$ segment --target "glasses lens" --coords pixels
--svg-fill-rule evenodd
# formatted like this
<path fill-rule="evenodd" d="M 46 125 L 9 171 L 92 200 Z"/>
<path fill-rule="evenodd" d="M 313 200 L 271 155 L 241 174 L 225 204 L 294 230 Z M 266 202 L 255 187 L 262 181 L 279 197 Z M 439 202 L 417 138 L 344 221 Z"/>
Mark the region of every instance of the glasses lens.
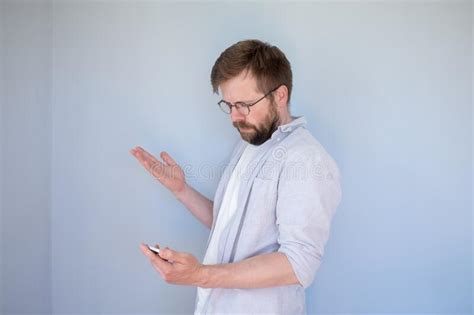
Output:
<path fill-rule="evenodd" d="M 227 114 L 230 114 L 231 110 L 229 105 L 225 102 L 224 101 L 220 101 L 218 104 L 222 111 Z"/>
<path fill-rule="evenodd" d="M 237 103 L 235 104 L 238 111 L 240 113 L 243 115 L 248 115 L 249 113 L 249 106 L 246 104 Z"/>

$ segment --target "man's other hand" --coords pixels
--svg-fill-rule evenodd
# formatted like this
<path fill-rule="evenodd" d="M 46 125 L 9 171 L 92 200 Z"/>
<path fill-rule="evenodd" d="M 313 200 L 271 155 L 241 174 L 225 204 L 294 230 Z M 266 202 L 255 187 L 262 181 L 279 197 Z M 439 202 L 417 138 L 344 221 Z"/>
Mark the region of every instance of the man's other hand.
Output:
<path fill-rule="evenodd" d="M 191 254 L 172 250 L 167 247 L 163 249 L 161 249 L 159 254 L 154 253 L 143 244 L 141 244 L 140 248 L 144 255 L 148 257 L 152 265 L 160 274 L 164 281 L 171 284 L 184 285 L 199 286 L 202 279 L 202 264 Z M 159 248 L 158 243 L 155 247 Z"/>
<path fill-rule="evenodd" d="M 167 152 L 161 152 L 160 156 L 163 161 L 159 160 L 142 148 L 138 146 L 130 150 L 130 153 L 141 163 L 144 168 L 162 184 L 172 192 L 172 193 L 177 194 L 185 189 L 185 185 L 186 185 L 184 172 L 181 168 Z"/>

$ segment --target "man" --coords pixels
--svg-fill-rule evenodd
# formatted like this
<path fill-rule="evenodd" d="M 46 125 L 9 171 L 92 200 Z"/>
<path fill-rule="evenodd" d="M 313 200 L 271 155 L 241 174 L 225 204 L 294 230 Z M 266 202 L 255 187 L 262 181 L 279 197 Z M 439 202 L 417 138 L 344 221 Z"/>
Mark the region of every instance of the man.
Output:
<path fill-rule="evenodd" d="M 204 261 L 200 263 L 193 255 L 164 248 L 156 255 L 141 243 L 141 249 L 167 283 L 198 286 L 195 314 L 232 313 L 246 313 L 299 314 L 306 313 L 304 290 L 311 284 L 321 263 L 325 245 L 329 236 L 331 220 L 341 199 L 340 174 L 336 163 L 307 129 L 304 117 L 292 117 L 288 108 L 292 87 L 291 66 L 284 54 L 276 47 L 257 40 L 245 40 L 237 43 L 226 49 L 215 62 L 211 74 L 211 82 L 215 93 L 221 92 L 222 99 L 218 104 L 224 112 L 229 114 L 233 125 L 239 132 L 242 139 L 237 145 L 221 178 L 213 201 L 209 200 L 187 184 L 182 170 L 168 153 L 162 152 L 160 161 L 138 146 L 130 151 L 140 163 L 180 200 L 198 220 L 211 230 Z"/>

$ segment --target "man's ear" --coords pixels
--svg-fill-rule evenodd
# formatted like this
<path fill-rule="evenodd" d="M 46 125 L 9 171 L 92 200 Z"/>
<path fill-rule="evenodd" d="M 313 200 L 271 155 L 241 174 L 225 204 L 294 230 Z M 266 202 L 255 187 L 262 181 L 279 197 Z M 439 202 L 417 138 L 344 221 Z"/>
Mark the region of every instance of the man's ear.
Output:
<path fill-rule="evenodd" d="M 278 107 L 282 108 L 282 107 L 286 106 L 286 105 L 288 101 L 288 88 L 285 86 L 287 85 L 281 85 L 275 92 L 274 96 L 275 98 L 275 102 L 277 103 Z"/>

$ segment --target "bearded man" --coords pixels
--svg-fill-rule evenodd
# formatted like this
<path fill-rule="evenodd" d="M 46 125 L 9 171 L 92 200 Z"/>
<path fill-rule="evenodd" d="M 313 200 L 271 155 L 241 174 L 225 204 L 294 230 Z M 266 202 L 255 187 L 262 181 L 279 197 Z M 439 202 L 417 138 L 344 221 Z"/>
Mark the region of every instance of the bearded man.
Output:
<path fill-rule="evenodd" d="M 340 173 L 335 161 L 307 129 L 305 117 L 291 117 L 289 107 L 292 88 L 292 73 L 289 61 L 279 48 L 258 40 L 246 40 L 235 43 L 220 54 L 211 71 L 212 89 L 223 97 L 218 106 L 229 118 L 241 137 L 220 180 L 213 200 L 210 200 L 186 183 L 184 171 L 166 151 L 160 154 L 162 160 L 157 159 L 140 147 L 130 150 L 140 163 L 181 201 L 201 223 L 210 229 L 206 253 L 202 264 L 191 254 L 164 248 L 157 255 L 141 243 L 141 249 L 166 283 L 197 286 L 195 314 L 236 313 L 306 314 L 305 289 L 310 286 L 321 263 L 333 216 L 341 200 Z"/>

